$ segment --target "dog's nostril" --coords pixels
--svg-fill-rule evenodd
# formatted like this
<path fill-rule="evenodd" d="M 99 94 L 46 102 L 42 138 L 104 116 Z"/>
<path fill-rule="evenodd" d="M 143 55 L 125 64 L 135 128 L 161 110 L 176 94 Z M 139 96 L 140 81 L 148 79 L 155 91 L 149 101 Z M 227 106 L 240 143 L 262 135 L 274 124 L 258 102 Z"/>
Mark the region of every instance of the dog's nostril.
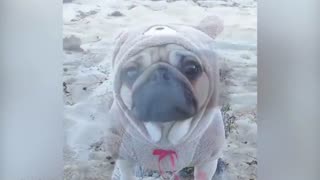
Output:
<path fill-rule="evenodd" d="M 168 73 L 166 72 L 167 73 L 163 73 L 162 76 L 164 80 L 169 80 L 170 79 Z"/>
<path fill-rule="evenodd" d="M 169 80 L 170 78 L 168 73 L 168 69 L 164 68 L 161 68 L 157 69 L 154 73 L 152 77 L 152 80 Z"/>

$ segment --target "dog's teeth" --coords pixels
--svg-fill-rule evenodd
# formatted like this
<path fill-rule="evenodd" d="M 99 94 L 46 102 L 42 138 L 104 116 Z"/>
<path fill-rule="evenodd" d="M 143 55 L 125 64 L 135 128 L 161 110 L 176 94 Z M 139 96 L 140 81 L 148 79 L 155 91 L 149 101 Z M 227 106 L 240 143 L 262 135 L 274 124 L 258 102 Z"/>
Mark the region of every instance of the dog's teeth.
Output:
<path fill-rule="evenodd" d="M 188 132 L 190 128 L 192 120 L 192 118 L 191 118 L 184 121 L 182 121 L 176 122 L 170 130 L 170 131 L 168 135 L 168 140 L 173 144 L 177 144 Z"/>
<path fill-rule="evenodd" d="M 148 123 L 145 123 L 145 126 L 149 134 L 149 135 L 154 142 L 158 142 L 161 138 L 161 128 L 150 122 L 146 122 Z"/>

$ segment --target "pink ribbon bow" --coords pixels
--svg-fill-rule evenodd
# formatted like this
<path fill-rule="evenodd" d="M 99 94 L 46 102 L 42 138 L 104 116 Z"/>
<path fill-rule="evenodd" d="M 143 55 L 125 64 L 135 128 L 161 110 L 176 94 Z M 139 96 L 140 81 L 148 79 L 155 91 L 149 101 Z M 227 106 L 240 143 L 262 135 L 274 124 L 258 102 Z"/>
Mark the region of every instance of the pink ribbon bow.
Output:
<path fill-rule="evenodd" d="M 159 156 L 158 161 L 158 166 L 161 177 L 163 175 L 163 171 L 160 164 L 161 164 L 161 162 L 165 157 L 169 156 L 170 158 L 171 164 L 174 171 L 175 169 L 175 158 L 178 159 L 177 153 L 175 151 L 171 150 L 156 149 L 153 151 L 153 155 L 158 156 Z M 179 178 L 174 172 L 174 178 L 175 180 L 179 180 Z"/>

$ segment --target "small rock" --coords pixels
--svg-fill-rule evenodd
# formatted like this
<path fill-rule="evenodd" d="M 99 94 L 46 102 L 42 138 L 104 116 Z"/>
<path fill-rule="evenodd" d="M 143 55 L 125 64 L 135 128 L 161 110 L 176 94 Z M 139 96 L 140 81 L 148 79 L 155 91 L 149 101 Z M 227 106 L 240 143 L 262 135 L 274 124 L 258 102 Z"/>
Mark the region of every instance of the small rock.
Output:
<path fill-rule="evenodd" d="M 159 177 L 160 175 L 158 173 L 154 172 L 152 175 L 152 177 Z"/>
<path fill-rule="evenodd" d="M 220 77 L 220 81 L 222 82 L 228 78 L 229 78 L 232 70 L 226 63 L 224 63 L 220 65 L 221 67 L 219 71 Z"/>
<path fill-rule="evenodd" d="M 74 0 L 63 0 L 63 3 L 70 3 Z"/>
<path fill-rule="evenodd" d="M 180 0 L 165 0 L 170 3 L 171 2 L 182 1 Z"/>
<path fill-rule="evenodd" d="M 231 132 L 235 127 L 235 124 L 236 118 L 231 108 L 231 106 L 228 102 L 227 104 L 223 105 L 221 110 L 222 112 L 223 118 L 225 129 L 225 134 L 226 138 L 228 137 Z"/>
<path fill-rule="evenodd" d="M 77 20 L 82 19 L 83 19 L 91 15 L 94 15 L 98 13 L 98 11 L 96 10 L 92 10 L 88 12 L 86 12 L 78 11 L 79 14 L 76 16 L 80 19 Z"/>
<path fill-rule="evenodd" d="M 67 83 L 65 82 L 63 82 L 63 90 L 66 95 L 70 93 L 68 90 Z"/>
<path fill-rule="evenodd" d="M 130 10 L 136 7 L 136 5 L 130 5 L 128 8 L 128 10 Z"/>
<path fill-rule="evenodd" d="M 74 51 L 83 52 L 83 49 L 79 46 L 81 45 L 81 41 L 80 38 L 77 37 L 73 35 L 69 36 L 71 37 L 65 37 L 63 40 L 63 49 L 69 51 Z"/>
<path fill-rule="evenodd" d="M 163 1 L 159 2 L 161 1 L 157 2 L 155 2 L 151 4 L 147 5 L 142 5 L 145 7 L 150 9 L 154 11 L 159 11 L 163 10 L 167 8 L 167 3 Z"/>
<path fill-rule="evenodd" d="M 151 170 L 145 170 L 147 169 L 143 170 L 143 168 L 140 170 L 143 175 L 143 176 L 152 177 L 155 172 Z"/>
<path fill-rule="evenodd" d="M 105 158 L 105 153 L 103 152 L 93 152 L 89 154 L 89 160 L 103 160 L 104 156 Z"/>
<path fill-rule="evenodd" d="M 218 174 L 223 174 L 221 173 L 225 172 L 226 169 L 228 165 L 228 163 L 226 163 L 223 159 L 219 158 L 218 161 L 216 172 L 215 174 L 217 175 Z"/>
<path fill-rule="evenodd" d="M 120 17 L 125 15 L 119 11 L 115 11 L 110 14 L 109 15 L 109 16 Z"/>
<path fill-rule="evenodd" d="M 184 177 L 189 177 L 193 176 L 194 168 L 195 167 L 187 167 L 183 169 L 179 172 L 179 174 L 180 176 L 186 178 Z"/>
<path fill-rule="evenodd" d="M 250 161 L 252 162 L 246 162 L 246 164 L 251 165 L 257 165 L 259 163 L 255 160 Z"/>
<path fill-rule="evenodd" d="M 213 178 L 211 179 L 216 180 L 222 180 L 226 179 L 225 176 L 225 170 L 228 165 L 224 160 L 220 159 L 219 158 L 216 171 Z"/>
<path fill-rule="evenodd" d="M 196 1 L 194 0 L 194 2 L 198 4 L 201 7 L 207 8 L 211 8 L 219 6 L 223 6 L 230 7 L 234 6 L 232 2 L 221 0 L 214 0 L 216 1 L 208 0 L 196 0 Z"/>
<path fill-rule="evenodd" d="M 251 57 L 247 54 L 242 54 L 240 57 L 244 59 L 251 59 Z"/>
<path fill-rule="evenodd" d="M 101 140 L 99 141 L 98 141 L 90 145 L 90 149 L 93 149 L 95 151 L 102 151 L 102 149 L 103 141 Z"/>
<path fill-rule="evenodd" d="M 232 5 L 232 7 L 239 7 L 241 5 L 239 3 L 235 2 L 233 2 Z"/>

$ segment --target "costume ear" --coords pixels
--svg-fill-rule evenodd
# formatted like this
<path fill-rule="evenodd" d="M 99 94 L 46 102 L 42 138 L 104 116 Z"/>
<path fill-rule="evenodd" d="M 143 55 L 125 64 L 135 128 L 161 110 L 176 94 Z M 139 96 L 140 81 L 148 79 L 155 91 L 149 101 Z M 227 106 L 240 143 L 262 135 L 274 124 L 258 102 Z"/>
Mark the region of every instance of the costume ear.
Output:
<path fill-rule="evenodd" d="M 118 34 L 115 39 L 115 45 L 113 53 L 112 65 L 114 66 L 116 57 L 117 56 L 119 51 L 120 51 L 121 47 L 127 39 L 128 38 L 128 34 L 129 34 L 127 30 L 124 30 Z"/>
<path fill-rule="evenodd" d="M 209 36 L 213 38 L 214 39 L 223 31 L 224 27 L 223 21 L 218 17 L 216 16 L 209 16 L 205 18 L 204 18 L 199 24 L 196 28 L 207 34 Z"/>

